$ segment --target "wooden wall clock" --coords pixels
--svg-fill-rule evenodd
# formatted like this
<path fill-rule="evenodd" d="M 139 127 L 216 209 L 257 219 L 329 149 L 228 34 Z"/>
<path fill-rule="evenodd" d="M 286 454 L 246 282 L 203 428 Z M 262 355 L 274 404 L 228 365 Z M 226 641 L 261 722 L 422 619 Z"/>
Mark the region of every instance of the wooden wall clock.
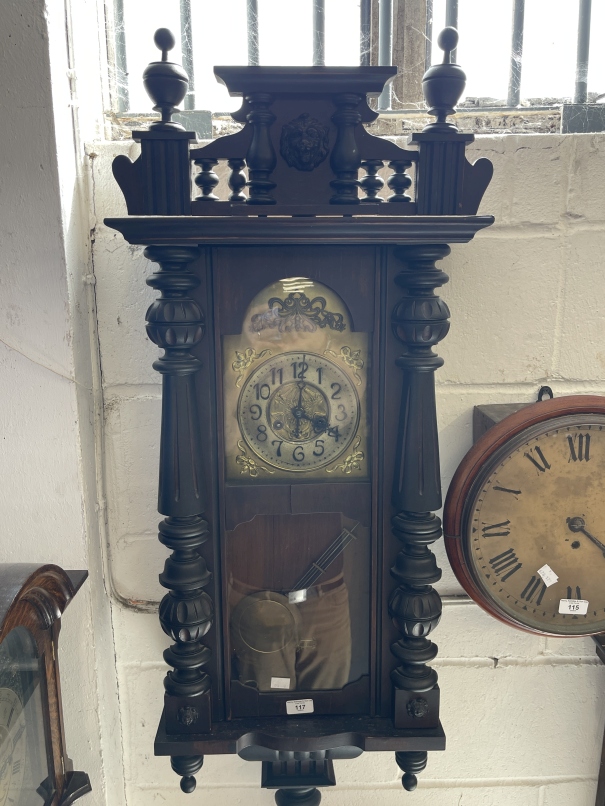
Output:
<path fill-rule="evenodd" d="M 86 578 L 87 571 L 66 572 L 54 565 L 2 564 L 0 568 L 0 805 L 6 806 L 66 806 L 92 790 L 86 773 L 74 771 L 66 752 L 59 680 L 58 645 L 61 615 Z"/>
<path fill-rule="evenodd" d="M 146 68 L 145 85 L 163 118 L 133 137 L 142 144 L 137 161 L 118 156 L 112 168 L 126 199 L 129 216 L 106 221 L 160 266 L 147 282 L 163 294 L 147 311 L 147 334 L 165 353 L 154 365 L 163 377 L 159 502 L 161 542 L 173 552 L 159 578 L 168 591 L 160 606 L 160 624 L 175 643 L 163 654 L 170 667 L 154 752 L 169 756 L 185 792 L 192 791 L 205 754 L 232 753 L 263 763 L 262 786 L 278 789 L 278 802 L 319 803 L 318 787 L 335 784 L 332 760 L 375 750 L 395 750 L 405 789 L 413 789 L 430 749 L 444 749 L 436 671 L 429 665 L 438 650 L 428 637 L 440 619 L 441 601 L 432 586 L 441 576 L 429 547 L 442 533 L 435 513 L 441 502 L 433 372 L 443 363 L 432 349 L 447 334 L 449 310 L 434 292 L 449 279 L 435 264 L 450 253 L 449 243 L 466 243 L 494 218 L 475 214 L 493 171 L 487 159 L 470 165 L 464 149 L 472 139 L 447 120 L 464 88 L 464 72 L 449 61 L 458 33 L 447 28 L 440 39 L 445 61 L 427 72 L 423 88 L 435 122 L 411 137 L 409 150 L 370 135 L 362 125 L 378 117 L 367 104 L 397 72 L 391 67 L 329 68 L 217 67 L 216 75 L 243 104 L 233 117 L 244 126 L 238 133 L 190 149 L 194 136 L 170 120 L 187 87 L 182 68 L 166 60 L 174 38 L 163 28 L 155 34 L 163 59 Z M 223 188 L 213 167 L 225 161 L 230 172 Z M 387 163 L 389 198 L 378 195 L 385 184 L 378 171 Z M 196 197 L 191 199 L 191 165 L 195 166 Z"/>

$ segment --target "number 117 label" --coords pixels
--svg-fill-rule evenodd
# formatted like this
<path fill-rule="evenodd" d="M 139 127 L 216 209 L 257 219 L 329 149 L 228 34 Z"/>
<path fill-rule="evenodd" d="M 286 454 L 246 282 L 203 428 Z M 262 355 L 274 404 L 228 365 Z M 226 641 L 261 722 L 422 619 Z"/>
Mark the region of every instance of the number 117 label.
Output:
<path fill-rule="evenodd" d="M 314 710 L 313 699 L 301 699 L 299 700 L 294 700 L 286 701 L 286 711 L 288 715 L 307 713 L 313 713 Z"/>

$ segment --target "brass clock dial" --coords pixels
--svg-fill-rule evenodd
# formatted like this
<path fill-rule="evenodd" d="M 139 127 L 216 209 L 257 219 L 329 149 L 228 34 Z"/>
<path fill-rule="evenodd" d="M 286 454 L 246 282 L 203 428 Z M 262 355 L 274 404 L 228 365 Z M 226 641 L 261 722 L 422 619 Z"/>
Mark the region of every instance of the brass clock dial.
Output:
<path fill-rule="evenodd" d="M 223 365 L 224 448 L 226 476 L 231 482 L 261 484 L 291 480 L 310 481 L 360 480 L 368 478 L 368 423 L 369 419 L 368 378 L 370 352 L 367 333 L 354 330 L 345 302 L 328 286 L 304 277 L 291 277 L 274 282 L 257 292 L 245 310 L 239 334 L 225 334 L 222 341 Z"/>
<path fill-rule="evenodd" d="M 335 364 L 324 356 L 306 352 L 285 352 L 267 360 L 252 373 L 243 387 L 238 404 L 237 416 L 242 435 L 252 451 L 269 465 L 296 472 L 303 472 L 329 465 L 344 453 L 356 435 L 360 412 L 359 397 L 348 376 Z"/>
<path fill-rule="evenodd" d="M 565 636 L 597 634 L 605 631 L 605 500 L 603 493 L 605 481 L 605 413 L 560 413 L 565 397 L 554 402 L 554 415 L 518 428 L 519 418 L 531 418 L 531 413 L 518 412 L 487 432 L 467 456 L 452 483 L 445 512 L 448 554 L 463 586 L 488 611 L 506 621 L 534 632 Z M 505 437 L 507 420 L 517 423 L 517 432 Z M 550 401 L 530 407 L 533 412 L 548 412 Z M 494 450 L 485 454 L 490 441 Z M 477 458 L 483 450 L 483 461 Z"/>

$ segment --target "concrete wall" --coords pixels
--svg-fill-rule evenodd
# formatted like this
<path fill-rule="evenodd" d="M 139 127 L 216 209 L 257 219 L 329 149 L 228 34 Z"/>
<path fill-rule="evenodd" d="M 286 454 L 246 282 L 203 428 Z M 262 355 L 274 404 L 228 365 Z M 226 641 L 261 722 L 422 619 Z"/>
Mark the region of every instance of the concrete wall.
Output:
<path fill-rule="evenodd" d="M 438 349 L 447 362 L 437 375 L 444 489 L 471 442 L 471 415 L 474 404 L 534 400 L 539 386 L 548 381 L 556 395 L 605 392 L 605 274 L 601 265 L 605 242 L 605 135 L 481 137 L 472 148 L 473 157 L 485 155 L 494 162 L 495 177 L 480 211 L 495 214 L 498 223 L 468 245 L 455 247 L 442 265 L 452 279 L 442 293 L 452 311 L 452 331 Z M 443 806 L 593 806 L 605 715 L 605 669 L 598 663 L 591 640 L 547 639 L 520 633 L 495 622 L 472 604 L 448 604 L 435 636 L 448 750 L 431 756 L 415 795 L 403 794 L 393 754 L 368 754 L 352 762 L 336 762 L 338 787 L 324 795 L 326 803 Z M 110 161 L 116 153 L 135 153 L 132 145 L 92 146 L 96 221 L 94 255 L 105 410 L 105 450 L 110 562 L 128 806 L 167 802 L 208 803 L 220 797 L 225 804 L 272 804 L 272 794 L 259 789 L 260 766 L 231 757 L 209 757 L 198 779 L 198 791 L 186 801 L 166 759 L 154 759 L 152 745 L 161 706 L 164 666 L 160 656 L 167 643 L 153 613 L 146 613 L 163 594 L 156 578 L 167 552 L 156 540 L 156 479 L 161 389 L 151 365 L 157 350 L 144 336 L 143 315 L 154 294 L 143 283 L 151 268 L 138 247 L 130 247 L 101 223 L 103 216 L 124 214 L 124 204 L 110 174 Z M 445 575 L 438 589 L 444 595 L 461 593 L 440 545 L 436 548 Z"/>
<path fill-rule="evenodd" d="M 88 198 L 82 169 L 88 165 L 74 129 L 75 108 L 66 36 L 66 13 L 63 1 L 6 0 L 0 4 L 0 260 L 0 425 L 1 429 L 0 494 L 1 517 L 0 562 L 54 562 L 68 569 L 90 568 L 90 578 L 64 615 L 60 646 L 67 747 L 76 768 L 88 771 L 94 791 L 88 798 L 89 806 L 122 803 L 121 742 L 110 607 L 103 585 L 103 544 L 99 537 L 96 482 L 93 377 L 97 364 L 91 353 L 89 306 L 90 252 Z M 96 31 L 96 6 L 85 1 L 76 8 L 83 24 Z M 80 116 L 82 137 L 99 137 L 99 132 L 84 108 Z M 94 65 L 99 40 L 89 36 L 87 45 L 89 65 Z M 89 106 L 95 104 L 95 83 L 88 80 L 86 97 Z M 113 772 L 106 788 L 106 770 Z"/>

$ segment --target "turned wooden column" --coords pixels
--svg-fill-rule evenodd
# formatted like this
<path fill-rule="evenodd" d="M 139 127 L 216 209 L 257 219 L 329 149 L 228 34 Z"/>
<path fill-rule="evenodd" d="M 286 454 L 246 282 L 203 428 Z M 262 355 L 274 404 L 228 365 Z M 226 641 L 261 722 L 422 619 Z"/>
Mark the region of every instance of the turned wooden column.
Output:
<path fill-rule="evenodd" d="M 153 365 L 163 378 L 158 511 L 167 517 L 159 524 L 159 540 L 172 551 L 159 578 L 161 583 L 169 591 L 160 603 L 159 615 L 162 628 L 175 642 L 164 654 L 164 659 L 174 669 L 167 673 L 164 682 L 165 691 L 164 714 L 167 734 L 203 733 L 211 730 L 210 678 L 203 668 L 210 658 L 211 650 L 201 642 L 212 625 L 214 604 L 204 589 L 210 579 L 210 573 L 199 550 L 209 537 L 208 525 L 203 516 L 205 508 L 202 463 L 203 453 L 195 381 L 202 364 L 191 352 L 204 336 L 204 317 L 199 305 L 188 295 L 200 282 L 188 265 L 200 256 L 198 247 L 164 246 L 149 246 L 144 255 L 161 266 L 146 282 L 163 293 L 151 306 L 147 313 L 147 332 L 152 341 L 166 351 Z M 181 790 L 191 792 L 195 787 L 194 774 L 202 767 L 202 755 L 171 757 L 172 768 L 182 777 Z"/>
<path fill-rule="evenodd" d="M 248 205 L 276 204 L 275 198 L 271 195 L 271 191 L 276 187 L 276 183 L 270 178 L 277 161 L 271 138 L 270 128 L 275 119 L 275 115 L 269 110 L 274 98 L 270 93 L 256 92 L 246 97 L 251 111 L 247 114 L 246 119 L 253 129 L 252 139 L 246 158 L 249 171 L 249 178 L 247 184 L 249 188 Z"/>
<path fill-rule="evenodd" d="M 392 519 L 393 534 L 402 544 L 391 572 L 398 584 L 389 601 L 389 614 L 402 637 L 390 647 L 398 663 L 391 674 L 394 690 L 394 723 L 397 728 L 436 727 L 439 723 L 439 694 L 436 671 L 427 665 L 437 655 L 437 646 L 427 638 L 441 618 L 441 599 L 431 585 L 440 579 L 441 573 L 429 546 L 442 536 L 441 521 L 433 512 L 442 506 L 434 378 L 435 371 L 444 362 L 432 349 L 449 331 L 449 312 L 446 304 L 435 295 L 434 289 L 446 283 L 449 277 L 435 266 L 435 262 L 450 253 L 448 245 L 424 245 L 398 248 L 395 253 L 405 266 L 395 279 L 404 294 L 393 310 L 391 322 L 394 335 L 407 349 L 395 362 L 404 371 L 392 502 L 395 514 Z M 416 774 L 423 770 L 427 762 L 427 752 L 396 752 L 397 763 L 404 772 L 402 784 L 410 792 L 417 786 Z"/>
<path fill-rule="evenodd" d="M 337 128 L 337 134 L 336 141 L 331 153 L 330 162 L 332 170 L 337 177 L 329 183 L 335 192 L 330 200 L 330 204 L 359 204 L 358 190 L 359 186 L 358 173 L 361 163 L 360 153 L 355 134 L 356 128 L 361 121 L 362 117 L 358 109 L 362 97 L 353 93 L 342 93 L 335 96 L 333 100 L 337 110 L 331 118 Z"/>

